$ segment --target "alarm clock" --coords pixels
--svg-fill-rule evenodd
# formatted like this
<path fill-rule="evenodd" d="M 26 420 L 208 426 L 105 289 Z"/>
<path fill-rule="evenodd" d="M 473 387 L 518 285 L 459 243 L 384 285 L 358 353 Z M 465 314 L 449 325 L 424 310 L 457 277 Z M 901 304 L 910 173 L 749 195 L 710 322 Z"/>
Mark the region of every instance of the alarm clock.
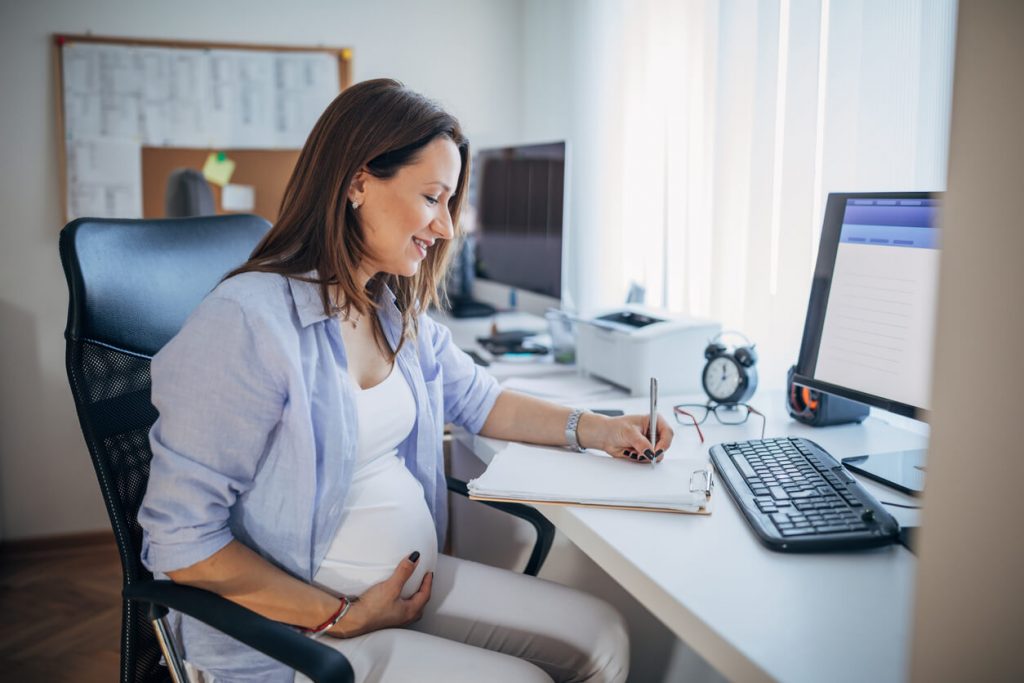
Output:
<path fill-rule="evenodd" d="M 711 400 L 717 403 L 741 403 L 747 401 L 756 391 L 758 378 L 756 369 L 757 355 L 754 346 L 746 336 L 738 332 L 727 331 L 718 334 L 709 342 L 705 350 L 706 363 L 702 375 L 703 388 Z M 742 339 L 746 344 L 730 348 L 721 341 L 724 335 L 733 335 Z"/>

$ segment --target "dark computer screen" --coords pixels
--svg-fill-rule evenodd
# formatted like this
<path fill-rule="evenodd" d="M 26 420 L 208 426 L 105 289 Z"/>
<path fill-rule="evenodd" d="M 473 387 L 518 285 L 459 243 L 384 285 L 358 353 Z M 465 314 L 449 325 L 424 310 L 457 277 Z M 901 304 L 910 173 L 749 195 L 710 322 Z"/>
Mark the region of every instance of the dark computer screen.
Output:
<path fill-rule="evenodd" d="M 477 277 L 556 298 L 561 298 L 562 251 L 565 199 L 566 146 L 563 142 L 479 150 L 472 165 L 469 202 L 474 207 L 476 217 L 475 248 L 475 269 Z"/>
<path fill-rule="evenodd" d="M 900 193 L 866 194 L 829 194 L 798 365 L 793 379 L 796 383 L 912 417 L 925 420 L 929 405 L 939 260 L 940 232 L 934 222 L 941 196 L 935 193 Z"/>

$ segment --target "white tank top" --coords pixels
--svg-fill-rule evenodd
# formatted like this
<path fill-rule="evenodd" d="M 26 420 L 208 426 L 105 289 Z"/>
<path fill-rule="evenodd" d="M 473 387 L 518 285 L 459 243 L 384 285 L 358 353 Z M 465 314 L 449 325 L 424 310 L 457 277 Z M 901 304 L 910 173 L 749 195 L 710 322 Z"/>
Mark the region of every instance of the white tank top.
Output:
<path fill-rule="evenodd" d="M 418 550 L 421 554 L 416 570 L 404 586 L 402 596 L 408 598 L 418 590 L 425 574 L 435 568 L 437 557 L 437 542 L 435 528 L 420 484 L 397 456 L 397 448 L 411 432 L 415 422 L 416 410 L 414 397 L 402 373 L 393 365 L 389 376 L 376 386 L 363 390 L 356 387 L 358 438 L 355 469 L 339 527 L 314 578 L 314 583 L 331 592 L 359 595 L 371 586 L 390 577 L 401 559 Z"/>

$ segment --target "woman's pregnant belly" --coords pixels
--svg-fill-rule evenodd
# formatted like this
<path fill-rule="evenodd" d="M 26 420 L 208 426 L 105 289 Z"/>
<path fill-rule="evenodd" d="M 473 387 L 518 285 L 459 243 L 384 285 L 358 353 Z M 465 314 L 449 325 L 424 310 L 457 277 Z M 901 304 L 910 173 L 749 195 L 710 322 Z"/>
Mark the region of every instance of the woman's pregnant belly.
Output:
<path fill-rule="evenodd" d="M 434 570 L 437 558 L 437 540 L 433 521 L 424 498 L 422 487 L 396 456 L 389 454 L 370 462 L 355 472 L 339 528 L 314 579 L 314 583 L 331 592 L 359 596 L 369 587 L 390 577 L 401 560 L 415 551 L 421 552 L 415 572 L 403 586 L 402 597 L 408 598 L 418 590 L 426 573 Z"/>

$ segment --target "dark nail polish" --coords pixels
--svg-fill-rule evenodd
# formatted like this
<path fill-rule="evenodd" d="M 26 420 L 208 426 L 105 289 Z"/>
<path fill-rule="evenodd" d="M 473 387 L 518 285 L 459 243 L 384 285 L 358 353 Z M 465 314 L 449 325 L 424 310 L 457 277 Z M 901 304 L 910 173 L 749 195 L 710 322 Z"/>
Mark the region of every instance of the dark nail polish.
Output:
<path fill-rule="evenodd" d="M 623 453 L 623 455 L 628 456 L 630 456 L 630 452 L 628 450 L 624 450 Z"/>
<path fill-rule="evenodd" d="M 637 455 L 636 453 L 629 453 L 629 457 L 632 459 L 636 460 L 638 456 Z"/>
<path fill-rule="evenodd" d="M 419 551 L 415 551 L 408 557 L 409 561 L 414 563 L 418 560 L 420 556 L 420 552 Z"/>
<path fill-rule="evenodd" d="M 644 451 L 644 455 L 646 455 L 649 459 L 654 457 L 654 453 L 649 449 L 648 449 Z"/>
<path fill-rule="evenodd" d="M 660 449 L 656 451 L 655 455 L 657 456 L 661 456 L 664 451 L 662 450 L 664 449 Z"/>

